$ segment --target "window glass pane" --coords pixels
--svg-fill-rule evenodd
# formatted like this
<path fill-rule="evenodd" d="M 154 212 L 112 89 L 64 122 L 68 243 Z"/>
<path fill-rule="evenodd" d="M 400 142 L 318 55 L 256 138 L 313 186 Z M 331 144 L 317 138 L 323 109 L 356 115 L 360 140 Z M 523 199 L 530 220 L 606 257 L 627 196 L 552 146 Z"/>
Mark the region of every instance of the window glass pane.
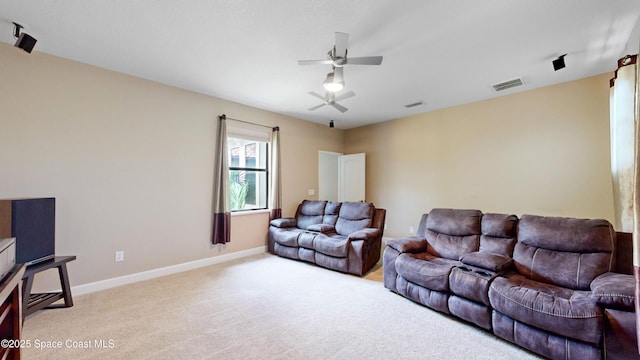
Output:
<path fill-rule="evenodd" d="M 267 147 L 268 143 L 249 139 L 244 139 L 237 137 L 228 137 L 229 154 L 231 210 L 236 211 L 258 209 L 267 209 Z"/>
<path fill-rule="evenodd" d="M 267 142 L 262 142 L 237 138 L 228 138 L 229 160 L 230 167 L 257 168 L 266 170 L 267 166 Z"/>
<path fill-rule="evenodd" d="M 230 148 L 229 153 L 230 151 L 230 157 L 229 166 L 231 166 L 235 167 L 239 166 L 239 161 L 240 157 L 239 156 L 240 152 L 240 148 L 238 147 L 233 147 L 235 148 Z"/>
<path fill-rule="evenodd" d="M 258 209 L 266 208 L 267 198 L 267 173 L 263 171 L 239 170 L 230 170 L 230 187 L 231 211 Z"/>

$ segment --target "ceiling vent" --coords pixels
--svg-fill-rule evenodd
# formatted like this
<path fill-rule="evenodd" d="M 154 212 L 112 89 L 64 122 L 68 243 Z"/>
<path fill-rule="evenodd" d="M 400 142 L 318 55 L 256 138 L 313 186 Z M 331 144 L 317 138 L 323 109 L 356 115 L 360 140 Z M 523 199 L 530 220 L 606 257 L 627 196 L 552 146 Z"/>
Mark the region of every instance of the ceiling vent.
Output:
<path fill-rule="evenodd" d="M 511 80 L 492 85 L 493 89 L 496 91 L 502 91 L 511 88 L 523 85 L 524 84 L 522 80 L 520 78 L 516 78 L 516 79 Z"/>

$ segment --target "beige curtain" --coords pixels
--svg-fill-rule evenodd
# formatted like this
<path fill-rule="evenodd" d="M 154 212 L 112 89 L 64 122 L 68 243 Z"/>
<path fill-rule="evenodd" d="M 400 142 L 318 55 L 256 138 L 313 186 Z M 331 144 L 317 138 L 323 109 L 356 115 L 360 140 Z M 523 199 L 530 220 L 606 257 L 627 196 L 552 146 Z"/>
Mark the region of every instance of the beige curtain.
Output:
<path fill-rule="evenodd" d="M 271 141 L 271 163 L 270 167 L 271 171 L 271 197 L 270 199 L 271 219 L 282 218 L 282 192 L 281 188 L 280 143 L 280 134 L 279 127 L 274 127 L 272 132 Z"/>
<path fill-rule="evenodd" d="M 213 200 L 213 221 L 212 244 L 224 244 L 230 242 L 231 210 L 229 192 L 229 172 L 226 121 L 226 115 L 222 114 L 219 118 L 219 123 L 217 137 L 217 145 L 215 154 Z"/>
<path fill-rule="evenodd" d="M 610 82 L 610 108 L 611 168 L 613 179 L 614 202 L 615 212 L 615 227 L 618 231 L 633 232 L 634 218 L 633 204 L 634 184 L 634 173 L 635 113 L 636 63 L 637 55 L 624 57 L 618 61 L 618 68 Z"/>
<path fill-rule="evenodd" d="M 627 66 L 633 66 L 635 73 L 633 80 L 633 105 L 632 110 L 634 127 L 630 130 L 634 135 L 633 152 L 634 166 L 632 182 L 633 198 L 633 259 L 635 282 L 635 288 L 636 336 L 638 340 L 639 352 L 640 354 L 640 301 L 636 300 L 640 298 L 640 72 L 637 68 L 637 55 L 627 61 Z M 621 65 L 619 60 L 619 66 Z"/>

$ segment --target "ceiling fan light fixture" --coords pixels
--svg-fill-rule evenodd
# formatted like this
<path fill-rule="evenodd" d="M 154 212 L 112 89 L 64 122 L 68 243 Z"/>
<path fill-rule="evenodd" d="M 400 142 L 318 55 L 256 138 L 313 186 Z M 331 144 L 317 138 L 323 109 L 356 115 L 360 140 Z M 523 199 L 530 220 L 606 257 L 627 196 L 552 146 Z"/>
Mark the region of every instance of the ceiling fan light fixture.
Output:
<path fill-rule="evenodd" d="M 338 82 L 334 81 L 334 73 L 333 72 L 329 73 L 328 73 L 323 85 L 326 91 L 332 92 L 336 92 L 341 91 L 344 87 L 344 81 L 340 81 Z"/>

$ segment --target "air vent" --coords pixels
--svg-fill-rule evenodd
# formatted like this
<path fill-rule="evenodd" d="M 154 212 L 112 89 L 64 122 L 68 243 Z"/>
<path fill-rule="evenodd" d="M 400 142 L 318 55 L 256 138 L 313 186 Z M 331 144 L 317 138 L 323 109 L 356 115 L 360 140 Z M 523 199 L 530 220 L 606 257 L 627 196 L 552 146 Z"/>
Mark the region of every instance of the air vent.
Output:
<path fill-rule="evenodd" d="M 407 108 L 411 108 L 419 106 L 422 106 L 424 103 L 421 101 L 413 103 L 405 105 L 403 105 Z"/>
<path fill-rule="evenodd" d="M 492 85 L 493 89 L 496 91 L 502 91 L 511 88 L 523 85 L 523 81 L 519 78 L 518 78 L 511 80 Z"/>

